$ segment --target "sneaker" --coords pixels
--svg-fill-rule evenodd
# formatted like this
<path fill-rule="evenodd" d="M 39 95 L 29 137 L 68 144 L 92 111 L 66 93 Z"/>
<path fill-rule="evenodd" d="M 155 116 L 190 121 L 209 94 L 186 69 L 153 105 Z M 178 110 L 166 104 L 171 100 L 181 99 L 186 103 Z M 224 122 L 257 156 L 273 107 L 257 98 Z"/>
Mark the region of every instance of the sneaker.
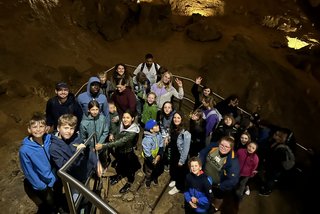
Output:
<path fill-rule="evenodd" d="M 150 189 L 151 183 L 151 181 L 146 181 L 145 184 L 146 188 L 149 189 Z"/>
<path fill-rule="evenodd" d="M 110 183 L 112 186 L 118 183 L 122 178 L 120 175 L 112 175 L 114 176 L 110 176 Z"/>
<path fill-rule="evenodd" d="M 130 183 L 126 183 L 120 190 L 119 193 L 125 193 L 129 191 L 131 186 L 131 184 Z"/>
<path fill-rule="evenodd" d="M 169 187 L 175 187 L 176 183 L 175 181 L 171 181 L 169 184 Z"/>
<path fill-rule="evenodd" d="M 174 188 L 172 189 L 168 192 L 170 195 L 173 195 L 180 192 L 181 191 L 176 188 L 177 187 L 172 187 Z"/>
<path fill-rule="evenodd" d="M 246 189 L 245 194 L 249 196 L 250 195 L 250 191 L 249 186 L 246 186 Z"/>
<path fill-rule="evenodd" d="M 158 184 L 158 179 L 157 178 L 153 180 L 155 186 L 159 185 Z"/>

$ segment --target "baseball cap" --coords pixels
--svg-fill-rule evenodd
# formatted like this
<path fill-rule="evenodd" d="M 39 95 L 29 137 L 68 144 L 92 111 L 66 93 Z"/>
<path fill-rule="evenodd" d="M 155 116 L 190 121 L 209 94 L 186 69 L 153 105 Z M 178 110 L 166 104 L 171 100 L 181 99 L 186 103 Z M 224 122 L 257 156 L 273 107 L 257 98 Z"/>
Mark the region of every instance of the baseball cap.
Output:
<path fill-rule="evenodd" d="M 64 82 L 60 82 L 56 84 L 56 90 L 59 90 L 63 88 L 69 89 L 68 85 L 66 85 L 68 84 Z"/>
<path fill-rule="evenodd" d="M 147 121 L 147 124 L 146 122 L 144 130 L 146 131 L 150 131 L 150 128 L 151 130 L 154 126 L 158 125 L 156 120 L 150 119 L 152 120 Z"/>

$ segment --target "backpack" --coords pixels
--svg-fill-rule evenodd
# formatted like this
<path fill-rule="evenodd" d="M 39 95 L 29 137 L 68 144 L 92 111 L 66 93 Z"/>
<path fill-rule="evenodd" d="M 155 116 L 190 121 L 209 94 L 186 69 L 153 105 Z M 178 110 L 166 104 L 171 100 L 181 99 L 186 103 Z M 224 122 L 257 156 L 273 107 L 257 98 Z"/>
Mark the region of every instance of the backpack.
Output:
<path fill-rule="evenodd" d="M 155 64 L 156 73 L 157 79 L 156 77 L 156 82 L 158 82 L 161 78 L 161 74 L 158 67 L 157 63 L 153 62 L 154 66 Z M 140 71 L 141 73 L 143 71 L 145 64 L 146 63 L 142 63 L 142 65 Z"/>
<path fill-rule="evenodd" d="M 289 170 L 293 168 L 295 164 L 295 157 L 292 151 L 288 145 L 284 144 L 280 144 L 276 147 L 278 148 L 276 149 L 281 148 L 285 150 L 286 158 L 281 164 L 282 166 L 285 170 Z"/>
<path fill-rule="evenodd" d="M 222 119 L 222 116 L 217 109 L 213 108 L 208 114 L 206 117 L 204 113 L 203 114 L 203 119 L 205 120 L 211 116 L 212 115 L 216 115 L 218 117 L 218 121 L 216 125 L 214 126 L 212 131 L 214 131 L 219 124 Z"/>

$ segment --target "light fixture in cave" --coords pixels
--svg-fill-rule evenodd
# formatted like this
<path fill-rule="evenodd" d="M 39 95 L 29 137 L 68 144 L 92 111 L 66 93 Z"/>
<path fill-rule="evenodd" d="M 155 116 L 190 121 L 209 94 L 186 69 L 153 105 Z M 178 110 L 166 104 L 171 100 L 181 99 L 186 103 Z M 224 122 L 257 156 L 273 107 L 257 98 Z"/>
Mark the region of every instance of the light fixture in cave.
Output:
<path fill-rule="evenodd" d="M 209 16 L 216 16 L 223 15 L 224 13 L 225 2 L 221 0 L 188 0 L 188 7 L 185 8 L 185 14 L 182 15 L 185 15 L 190 16 L 194 14 L 199 14 L 199 15 L 208 17 Z"/>
<path fill-rule="evenodd" d="M 209 16 L 217 16 L 222 15 L 224 14 L 224 10 L 225 4 L 224 0 L 168 0 L 169 4 L 171 5 L 171 9 L 173 13 L 178 15 L 185 16 L 191 16 L 194 14 L 199 14 L 199 15 L 208 17 Z M 155 3 L 153 4 L 159 3 L 159 0 L 138 0 L 135 2 L 140 3 L 144 2 L 147 3 Z"/>
<path fill-rule="evenodd" d="M 320 44 L 318 40 L 311 38 L 305 35 L 303 37 L 303 41 L 302 39 L 294 38 L 287 36 L 286 37 L 288 41 L 287 44 L 289 48 L 292 48 L 296 50 L 303 48 L 307 46 L 309 46 L 309 49 Z"/>

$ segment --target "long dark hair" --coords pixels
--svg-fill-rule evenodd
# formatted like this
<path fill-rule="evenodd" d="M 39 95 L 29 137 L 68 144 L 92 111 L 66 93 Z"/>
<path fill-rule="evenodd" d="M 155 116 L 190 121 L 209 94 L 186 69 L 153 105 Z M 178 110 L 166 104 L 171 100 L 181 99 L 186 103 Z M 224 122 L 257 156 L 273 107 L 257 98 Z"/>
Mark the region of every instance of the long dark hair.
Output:
<path fill-rule="evenodd" d="M 178 111 L 176 111 L 173 115 L 173 116 L 170 127 L 171 133 L 176 132 L 180 133 L 181 131 L 185 129 L 185 117 L 183 113 L 184 112 Z M 176 114 L 180 115 L 181 119 L 181 122 L 177 127 L 174 123 L 174 117 Z"/>
<path fill-rule="evenodd" d="M 129 79 L 130 77 L 130 75 L 125 64 L 123 63 L 119 63 L 115 65 L 113 73 L 113 76 L 112 76 L 114 80 L 121 78 Z M 118 72 L 117 71 L 117 70 L 119 66 L 123 66 L 124 68 L 124 74 L 120 76 Z"/>

